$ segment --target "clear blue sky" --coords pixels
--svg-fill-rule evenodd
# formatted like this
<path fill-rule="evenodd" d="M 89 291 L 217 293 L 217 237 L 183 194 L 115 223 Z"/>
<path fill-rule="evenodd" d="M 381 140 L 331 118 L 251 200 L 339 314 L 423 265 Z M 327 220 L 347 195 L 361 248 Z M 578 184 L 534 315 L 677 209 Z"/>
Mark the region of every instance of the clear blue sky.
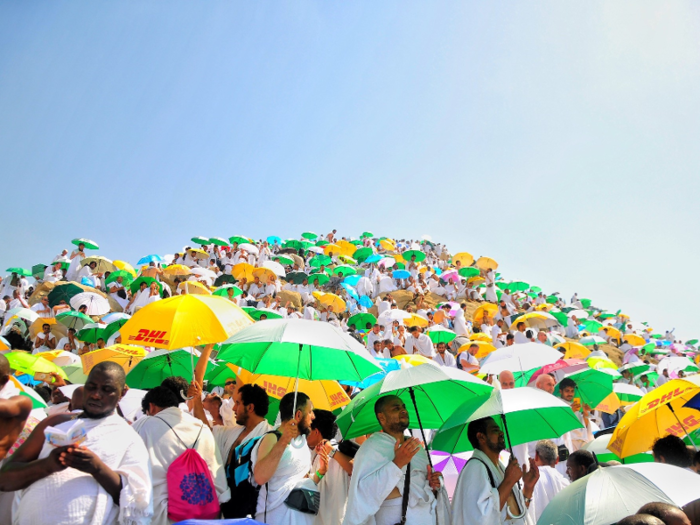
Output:
<path fill-rule="evenodd" d="M 0 2 L 0 177 L 3 189 L 0 268 L 49 262 L 74 236 L 93 238 L 104 256 L 133 262 L 147 253 L 173 253 L 195 236 L 296 236 L 306 229 L 356 236 L 367 228 L 382 236 L 415 237 L 428 233 L 454 250 L 495 257 L 506 278 L 521 279 L 568 296 L 575 291 L 607 309 L 621 309 L 661 330 L 672 327 L 685 339 L 700 335 L 697 318 L 700 134 L 700 5 L 696 2 L 609 2 L 231 1 L 66 1 Z"/>

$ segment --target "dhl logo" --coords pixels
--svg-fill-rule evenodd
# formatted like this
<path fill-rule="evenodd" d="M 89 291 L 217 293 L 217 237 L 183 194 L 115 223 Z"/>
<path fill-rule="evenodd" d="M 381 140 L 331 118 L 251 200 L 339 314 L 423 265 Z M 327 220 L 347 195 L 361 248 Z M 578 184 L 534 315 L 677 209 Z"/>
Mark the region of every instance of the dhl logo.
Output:
<path fill-rule="evenodd" d="M 700 420 L 696 419 L 694 415 L 691 415 L 682 420 L 682 426 L 679 422 L 675 424 L 665 430 L 665 433 L 674 435 L 682 438 L 686 436 L 686 431 L 690 432 L 692 430 L 697 426 L 700 426 Z"/>
<path fill-rule="evenodd" d="M 129 337 L 129 341 L 141 341 L 145 343 L 150 343 L 162 345 L 165 345 L 169 343 L 169 340 L 165 338 L 167 334 L 167 331 L 159 331 L 144 329 L 140 329 L 136 336 L 130 335 Z"/>
<path fill-rule="evenodd" d="M 262 386 L 270 396 L 281 398 L 287 393 L 287 389 L 284 386 L 275 384 L 267 381 L 263 381 L 263 385 Z"/>
<path fill-rule="evenodd" d="M 678 397 L 684 394 L 689 388 L 682 389 L 677 387 L 675 390 L 669 392 L 658 398 L 651 401 L 644 407 L 639 412 L 640 416 L 656 408 L 657 406 L 669 403 L 669 402 Z"/>
<path fill-rule="evenodd" d="M 339 406 L 345 403 L 347 399 L 347 396 L 342 392 L 338 392 L 336 393 L 331 395 L 329 399 L 331 408 L 338 406 Z"/>

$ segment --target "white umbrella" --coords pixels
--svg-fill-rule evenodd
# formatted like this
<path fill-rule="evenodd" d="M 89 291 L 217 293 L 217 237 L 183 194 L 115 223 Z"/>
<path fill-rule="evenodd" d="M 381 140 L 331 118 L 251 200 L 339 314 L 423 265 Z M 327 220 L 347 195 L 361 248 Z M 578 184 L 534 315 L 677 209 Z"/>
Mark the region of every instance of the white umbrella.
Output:
<path fill-rule="evenodd" d="M 91 292 L 83 292 L 73 296 L 70 300 L 70 304 L 73 309 L 78 310 L 81 306 L 85 305 L 87 308 L 86 314 L 90 316 L 98 316 L 106 314 L 110 312 L 110 305 L 107 299 L 98 294 Z"/>
<path fill-rule="evenodd" d="M 700 492 L 700 476 L 688 470 L 662 463 L 640 463 L 636 464 L 602 468 L 574 482 L 560 492 L 551 500 L 538 521 L 538 525 L 612 525 L 627 516 L 635 514 L 640 507 L 650 502 L 661 502 L 681 507 L 697 499 Z"/>
<path fill-rule="evenodd" d="M 96 262 L 96 268 L 93 270 L 99 273 L 109 272 L 113 272 L 118 270 L 111 260 L 101 256 L 90 256 L 92 257 L 87 257 L 80 262 L 81 266 L 89 266 L 92 262 Z"/>
<path fill-rule="evenodd" d="M 273 261 L 265 261 L 262 266 L 271 270 L 276 275 L 281 278 L 286 278 L 286 273 L 283 267 L 280 263 Z"/>
<path fill-rule="evenodd" d="M 685 370 L 689 368 L 696 371 L 698 367 L 689 359 L 685 357 L 673 356 L 662 358 L 658 363 L 657 370 L 660 376 L 664 369 L 668 369 L 670 373 L 676 371 Z"/>
<path fill-rule="evenodd" d="M 480 372 L 490 374 L 496 374 L 506 370 L 514 372 L 522 372 L 547 365 L 555 362 L 561 358 L 561 353 L 557 350 L 546 345 L 534 343 L 525 343 L 523 344 L 517 344 L 501 348 L 493 352 L 486 357 L 482 365 Z"/>
<path fill-rule="evenodd" d="M 312 246 L 308 248 L 308 251 L 318 254 L 320 254 L 324 253 L 323 248 L 318 246 Z"/>
<path fill-rule="evenodd" d="M 217 276 L 214 272 L 208 269 L 199 267 L 196 267 L 191 269 L 191 274 L 201 277 L 204 277 L 208 279 L 214 280 L 218 277 Z"/>
<path fill-rule="evenodd" d="M 243 243 L 237 246 L 239 250 L 243 250 L 249 253 L 253 254 L 257 256 L 259 253 L 259 249 L 255 246 L 249 243 Z"/>
<path fill-rule="evenodd" d="M 40 317 L 35 311 L 25 308 L 19 308 L 11 309 L 5 313 L 5 319 L 8 320 L 14 316 L 29 321 L 30 324 Z"/>
<path fill-rule="evenodd" d="M 131 388 L 130 387 L 119 402 L 119 407 L 125 419 L 130 422 L 133 422 L 144 415 L 141 408 L 141 401 L 148 391 Z"/>
<path fill-rule="evenodd" d="M 568 312 L 567 316 L 569 317 L 573 317 L 574 316 L 578 319 L 582 319 L 584 320 L 589 318 L 589 313 L 583 310 L 573 310 L 569 312 Z"/>
<path fill-rule="evenodd" d="M 60 367 L 62 367 L 81 363 L 80 357 L 78 355 L 62 350 L 51 361 L 55 364 Z"/>

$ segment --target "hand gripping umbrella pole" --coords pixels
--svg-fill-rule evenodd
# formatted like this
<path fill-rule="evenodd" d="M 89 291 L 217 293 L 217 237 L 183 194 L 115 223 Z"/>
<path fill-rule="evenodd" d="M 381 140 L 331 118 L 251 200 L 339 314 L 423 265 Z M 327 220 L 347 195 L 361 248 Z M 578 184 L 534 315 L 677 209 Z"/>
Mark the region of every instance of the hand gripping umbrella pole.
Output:
<path fill-rule="evenodd" d="M 515 457 L 512 446 L 507 427 L 506 419 L 505 414 L 501 414 L 503 424 L 510 451 L 511 457 Z M 518 516 L 514 515 L 506 503 L 507 515 L 512 519 L 520 519 L 524 517 L 527 513 L 527 506 Z M 514 496 L 517 504 L 518 499 L 514 488 L 512 491 Z M 520 481 L 518 481 L 517 485 L 520 489 Z"/>

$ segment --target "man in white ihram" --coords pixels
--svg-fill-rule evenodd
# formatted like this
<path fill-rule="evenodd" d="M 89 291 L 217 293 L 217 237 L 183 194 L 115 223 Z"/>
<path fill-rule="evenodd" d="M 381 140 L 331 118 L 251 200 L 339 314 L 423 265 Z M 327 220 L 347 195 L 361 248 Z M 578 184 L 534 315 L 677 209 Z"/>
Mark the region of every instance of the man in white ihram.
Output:
<path fill-rule="evenodd" d="M 388 395 L 378 399 L 375 405 L 375 414 L 382 428 L 381 432 L 374 433 L 360 448 L 355 457 L 346 512 L 343 525 L 394 525 L 402 521 L 402 504 L 407 471 L 409 475 L 408 503 L 405 523 L 419 525 L 432 525 L 436 523 L 437 501 L 433 491 L 441 488 L 440 473 L 430 471 L 426 452 L 417 440 L 404 435 L 409 425 L 408 413 L 404 403 L 398 396 Z M 441 496 L 440 502 L 447 501 Z M 410 473 L 407 467 L 410 462 Z"/>
<path fill-rule="evenodd" d="M 569 485 L 570 481 L 555 468 L 558 461 L 558 448 L 556 444 L 550 440 L 540 440 L 536 445 L 535 462 L 539 468 L 540 477 L 534 489 L 531 503 L 528 510 L 528 522 L 534 525 L 537 521 L 545 508 L 556 494 Z"/>

